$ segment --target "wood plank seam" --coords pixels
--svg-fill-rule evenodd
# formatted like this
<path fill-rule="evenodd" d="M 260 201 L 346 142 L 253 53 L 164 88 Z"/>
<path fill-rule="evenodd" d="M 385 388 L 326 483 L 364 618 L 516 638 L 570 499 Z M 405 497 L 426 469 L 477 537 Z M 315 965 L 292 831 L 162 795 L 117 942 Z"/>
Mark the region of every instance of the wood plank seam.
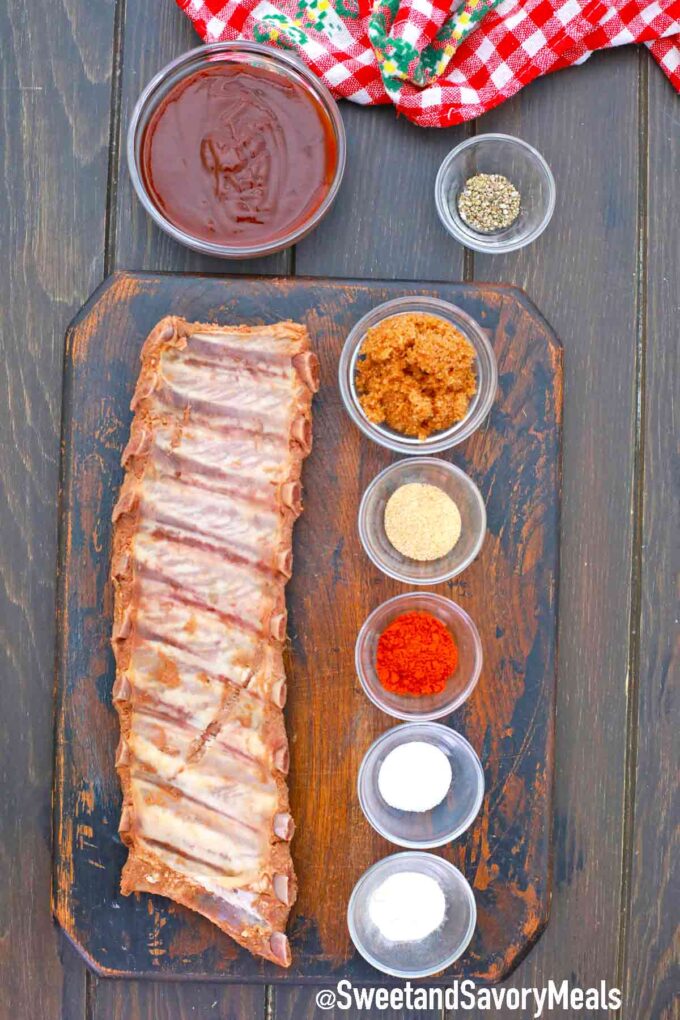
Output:
<path fill-rule="evenodd" d="M 68 527 L 66 522 L 64 491 L 70 474 L 72 445 L 72 422 L 67 412 L 71 397 L 71 375 L 67 368 L 71 357 L 70 344 L 70 334 L 67 335 L 62 357 L 62 393 L 60 427 L 60 456 L 57 498 L 57 519 L 58 523 L 56 547 L 55 580 L 56 590 L 60 583 L 62 558 L 68 541 Z M 53 785 L 51 799 L 51 816 L 50 820 L 52 855 L 59 835 L 60 800 L 63 795 L 64 781 L 64 756 L 58 753 L 60 702 L 58 694 L 58 663 L 65 647 L 67 627 L 62 626 L 63 616 L 58 599 L 55 606 L 56 624 L 55 628 L 53 690 L 53 743 L 55 750 Z M 91 1015 L 92 975 L 88 966 L 81 961 L 84 971 L 84 1020 L 90 1020 Z M 53 856 L 50 886 L 50 911 L 55 924 L 58 896 L 59 898 L 58 879 Z M 64 949 L 70 952 L 76 952 L 72 942 L 64 932 L 60 931 L 62 966 Z"/>
<path fill-rule="evenodd" d="M 107 185 L 104 257 L 104 277 L 108 276 L 112 269 L 116 246 L 118 178 L 119 174 L 119 156 L 121 140 L 121 106 L 126 0 L 116 0 L 115 5 L 113 32 L 113 56 L 111 90 L 109 157 Z"/>
<path fill-rule="evenodd" d="M 96 991 L 96 979 L 89 967 L 86 967 L 85 980 L 85 1015 L 84 1020 L 93 1020 L 95 1013 Z"/>
<path fill-rule="evenodd" d="M 472 249 L 464 248 L 463 257 L 463 279 L 466 283 L 474 281 L 475 265 L 475 253 Z M 464 124 L 464 136 L 466 140 L 477 135 L 477 119 Z"/>
<path fill-rule="evenodd" d="M 264 1020 L 274 1020 L 275 1015 L 274 986 L 270 984 L 265 986 L 264 1003 Z"/>
<path fill-rule="evenodd" d="M 618 937 L 617 987 L 623 988 L 626 980 L 627 958 L 627 942 L 631 904 L 632 867 L 634 847 L 636 776 L 641 654 L 640 631 L 642 612 L 642 569 L 644 490 L 644 462 L 646 411 L 645 373 L 646 365 L 648 299 L 646 272 L 648 241 L 648 194 L 649 176 L 648 153 L 649 131 L 648 112 L 648 54 L 641 48 L 638 53 L 638 120 L 639 124 L 636 295 L 635 429 L 632 498 L 633 527 L 632 532 L 628 675 L 626 687 L 626 744 L 624 774 L 624 813 L 622 839 L 620 905 L 620 917 Z M 624 1004 L 614 1015 L 621 1018 Z"/>

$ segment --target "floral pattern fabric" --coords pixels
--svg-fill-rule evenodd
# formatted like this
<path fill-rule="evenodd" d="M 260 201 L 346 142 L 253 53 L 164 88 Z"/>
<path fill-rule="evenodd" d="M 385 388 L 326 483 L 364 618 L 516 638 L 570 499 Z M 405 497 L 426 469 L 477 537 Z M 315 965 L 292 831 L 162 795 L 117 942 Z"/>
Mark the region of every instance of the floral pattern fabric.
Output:
<path fill-rule="evenodd" d="M 680 0 L 438 0 L 176 0 L 205 42 L 246 38 L 295 51 L 335 95 L 367 106 L 393 102 L 399 112 L 421 126 L 449 126 L 478 116 L 510 97 L 536 77 L 585 60 L 594 50 L 635 42 L 646 44 L 676 90 L 680 92 Z"/>

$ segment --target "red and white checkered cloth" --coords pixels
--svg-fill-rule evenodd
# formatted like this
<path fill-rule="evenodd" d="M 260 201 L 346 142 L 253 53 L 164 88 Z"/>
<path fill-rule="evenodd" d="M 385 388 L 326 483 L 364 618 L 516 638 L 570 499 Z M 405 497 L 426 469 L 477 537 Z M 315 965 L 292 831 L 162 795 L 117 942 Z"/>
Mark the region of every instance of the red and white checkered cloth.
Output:
<path fill-rule="evenodd" d="M 595 50 L 630 43 L 645 43 L 676 90 L 680 92 L 680 0 L 503 0 L 467 34 L 458 27 L 441 34 L 447 16 L 454 22 L 462 9 L 456 0 L 375 0 L 308 0 L 177 0 L 205 42 L 242 38 L 259 40 L 294 50 L 337 96 L 365 105 L 393 102 L 400 113 L 421 126 L 447 126 L 474 118 L 505 101 L 538 76 L 585 60 Z M 392 62 L 390 54 L 401 52 L 388 41 L 409 34 L 408 23 L 412 24 L 410 41 L 417 50 L 430 41 L 440 62 L 426 70 L 424 87 Z M 388 48 L 376 44 L 375 11 L 387 7 L 393 17 L 385 25 Z M 474 0 L 463 8 L 474 9 Z"/>

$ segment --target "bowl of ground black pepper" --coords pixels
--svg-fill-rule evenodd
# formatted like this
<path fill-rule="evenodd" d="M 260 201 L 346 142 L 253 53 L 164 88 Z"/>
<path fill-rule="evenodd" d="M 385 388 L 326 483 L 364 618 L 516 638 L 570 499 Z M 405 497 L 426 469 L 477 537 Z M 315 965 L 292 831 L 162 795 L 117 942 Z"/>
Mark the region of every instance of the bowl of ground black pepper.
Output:
<path fill-rule="evenodd" d="M 352 329 L 344 345 L 339 364 L 339 385 L 345 408 L 356 425 L 373 441 L 396 452 L 423 455 L 441 452 L 465 440 L 481 425 L 491 409 L 497 389 L 497 370 L 495 356 L 486 334 L 475 320 L 460 308 L 440 299 L 420 296 L 406 296 L 383 303 L 363 317 Z"/>
<path fill-rule="evenodd" d="M 548 164 L 538 151 L 523 140 L 502 134 L 485 134 L 468 139 L 450 152 L 441 165 L 435 184 L 435 200 L 438 213 L 443 225 L 457 240 L 470 249 L 486 253 L 502 253 L 517 250 L 536 240 L 546 228 L 553 214 L 556 194 L 555 181 Z"/>
<path fill-rule="evenodd" d="M 358 528 L 363 548 L 373 563 L 387 575 L 404 583 L 419 585 L 437 584 L 457 576 L 465 570 L 480 552 L 486 529 L 486 511 L 481 493 L 471 478 L 459 468 L 437 457 L 401 459 L 380 472 L 367 487 L 359 507 Z"/>

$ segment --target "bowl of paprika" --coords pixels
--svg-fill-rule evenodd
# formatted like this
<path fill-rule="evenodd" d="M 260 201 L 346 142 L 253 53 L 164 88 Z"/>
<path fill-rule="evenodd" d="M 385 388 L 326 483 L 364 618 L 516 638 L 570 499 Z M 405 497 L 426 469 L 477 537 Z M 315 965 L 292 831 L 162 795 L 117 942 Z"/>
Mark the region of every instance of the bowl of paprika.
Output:
<path fill-rule="evenodd" d="M 461 607 L 449 599 L 432 593 L 413 592 L 397 596 L 378 606 L 367 618 L 358 635 L 355 650 L 355 663 L 358 676 L 366 694 L 375 705 L 394 718 L 410 721 L 434 720 L 450 714 L 467 700 L 479 680 L 483 659 L 481 641 L 475 623 Z"/>

